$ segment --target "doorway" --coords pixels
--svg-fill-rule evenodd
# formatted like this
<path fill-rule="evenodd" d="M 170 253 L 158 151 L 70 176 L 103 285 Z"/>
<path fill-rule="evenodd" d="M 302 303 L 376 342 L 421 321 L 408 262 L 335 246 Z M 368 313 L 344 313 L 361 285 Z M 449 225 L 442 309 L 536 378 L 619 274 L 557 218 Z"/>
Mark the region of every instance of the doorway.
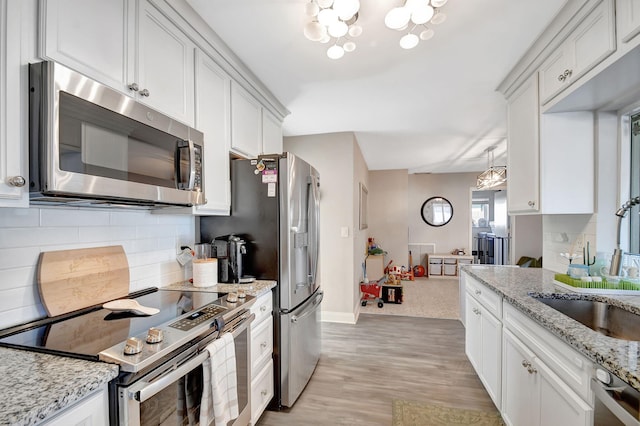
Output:
<path fill-rule="evenodd" d="M 504 265 L 511 264 L 509 255 L 510 227 L 507 205 L 506 189 L 478 190 L 471 189 L 471 244 L 474 263 Z"/>

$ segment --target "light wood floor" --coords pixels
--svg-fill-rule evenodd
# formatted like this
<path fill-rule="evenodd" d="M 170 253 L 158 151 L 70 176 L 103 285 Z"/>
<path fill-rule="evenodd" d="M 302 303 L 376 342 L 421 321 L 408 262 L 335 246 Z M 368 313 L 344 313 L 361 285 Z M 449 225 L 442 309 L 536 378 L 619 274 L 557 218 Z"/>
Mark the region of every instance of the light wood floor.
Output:
<path fill-rule="evenodd" d="M 392 418 L 392 398 L 437 403 L 449 406 L 485 410 L 496 409 L 490 399 L 464 353 L 464 327 L 456 320 L 361 314 L 357 325 L 323 323 L 322 342 L 323 347 L 322 354 L 314 375 L 301 396 L 292 409 L 280 412 L 266 411 L 257 424 L 261 426 L 312 425 L 390 425 Z"/>

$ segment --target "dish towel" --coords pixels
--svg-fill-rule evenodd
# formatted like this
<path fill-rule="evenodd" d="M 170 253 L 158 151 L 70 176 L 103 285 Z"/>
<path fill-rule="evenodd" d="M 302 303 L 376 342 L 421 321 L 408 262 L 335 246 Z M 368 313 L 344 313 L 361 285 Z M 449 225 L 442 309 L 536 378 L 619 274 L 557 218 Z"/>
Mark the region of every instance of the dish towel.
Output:
<path fill-rule="evenodd" d="M 200 417 L 200 425 L 207 426 L 215 419 L 215 426 L 226 426 L 229 421 L 238 417 L 239 413 L 237 390 L 236 361 L 234 340 L 231 333 L 226 333 L 206 347 L 210 357 L 203 363 L 203 390 Z"/>

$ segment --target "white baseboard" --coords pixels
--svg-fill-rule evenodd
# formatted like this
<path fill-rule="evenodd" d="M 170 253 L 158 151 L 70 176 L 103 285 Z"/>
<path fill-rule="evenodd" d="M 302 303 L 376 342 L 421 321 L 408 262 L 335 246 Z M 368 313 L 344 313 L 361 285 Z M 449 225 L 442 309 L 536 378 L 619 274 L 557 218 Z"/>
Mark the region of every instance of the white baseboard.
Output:
<path fill-rule="evenodd" d="M 356 314 L 347 312 L 339 312 L 321 311 L 321 321 L 324 322 L 345 323 L 348 324 L 356 324 L 357 317 Z"/>

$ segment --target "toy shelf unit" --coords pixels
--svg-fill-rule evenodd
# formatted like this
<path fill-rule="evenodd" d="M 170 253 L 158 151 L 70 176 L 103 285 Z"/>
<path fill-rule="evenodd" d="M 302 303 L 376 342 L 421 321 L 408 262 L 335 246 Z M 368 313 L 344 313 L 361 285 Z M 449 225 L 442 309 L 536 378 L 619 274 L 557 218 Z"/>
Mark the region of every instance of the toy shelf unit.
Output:
<path fill-rule="evenodd" d="M 365 261 L 366 269 L 366 276 L 369 281 L 377 281 L 385 275 L 384 270 L 385 266 L 384 261 L 384 255 L 368 255 Z"/>
<path fill-rule="evenodd" d="M 471 255 L 436 254 L 430 254 L 427 256 L 428 266 L 428 277 L 455 278 L 459 278 L 459 266 L 465 264 L 472 264 L 475 258 Z"/>

